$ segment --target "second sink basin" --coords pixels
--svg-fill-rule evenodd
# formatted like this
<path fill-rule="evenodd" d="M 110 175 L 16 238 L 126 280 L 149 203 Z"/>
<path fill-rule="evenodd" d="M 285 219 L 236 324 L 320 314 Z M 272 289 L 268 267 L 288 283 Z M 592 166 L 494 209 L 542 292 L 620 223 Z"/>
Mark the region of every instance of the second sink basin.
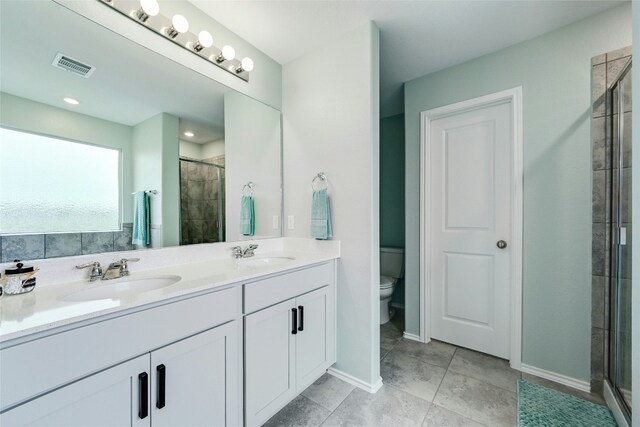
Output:
<path fill-rule="evenodd" d="M 283 265 L 295 260 L 295 257 L 285 256 L 253 256 L 255 257 L 243 258 L 237 259 L 237 265 L 240 266 L 256 267 L 259 266 L 274 266 Z"/>
<path fill-rule="evenodd" d="M 67 301 L 85 301 L 105 299 L 119 299 L 136 294 L 166 287 L 176 283 L 182 279 L 180 276 L 166 275 L 168 276 L 159 276 L 153 277 L 116 279 L 112 282 L 109 281 L 97 282 L 93 287 L 81 290 L 61 297 L 60 300 Z"/>

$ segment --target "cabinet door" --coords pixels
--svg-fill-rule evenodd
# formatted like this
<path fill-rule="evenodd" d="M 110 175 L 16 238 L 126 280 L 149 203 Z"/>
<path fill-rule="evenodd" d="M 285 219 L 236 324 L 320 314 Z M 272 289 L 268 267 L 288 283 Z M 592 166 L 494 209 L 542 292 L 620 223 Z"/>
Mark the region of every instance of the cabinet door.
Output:
<path fill-rule="evenodd" d="M 297 393 L 301 392 L 323 374 L 332 363 L 330 352 L 331 348 L 330 341 L 333 328 L 331 323 L 330 302 L 329 287 L 324 287 L 296 298 L 296 306 L 299 316 L 299 330 L 296 336 L 296 375 Z"/>
<path fill-rule="evenodd" d="M 254 313 L 245 317 L 245 419 L 248 426 L 260 425 L 275 413 L 296 395 L 294 371 L 295 359 L 293 325 L 294 298 Z"/>
<path fill-rule="evenodd" d="M 230 393 L 231 389 L 237 391 L 233 382 L 237 382 L 238 361 L 237 356 L 237 323 L 231 322 L 222 326 L 211 329 L 152 352 L 151 357 L 152 381 L 152 394 L 151 399 L 153 427 L 178 426 L 182 427 L 197 426 L 217 426 L 234 425 L 238 423 L 236 410 L 228 410 L 227 403 L 231 407 L 237 403 L 237 393 Z"/>
<path fill-rule="evenodd" d="M 24 426 L 38 426 L 47 427 L 56 426 L 75 427 L 102 426 L 106 427 L 121 426 L 133 426 L 137 427 L 150 426 L 149 396 L 149 355 L 145 355 L 83 379 L 42 396 L 1 414 L 0 423 L 3 427 Z M 139 380 L 139 374 L 146 374 L 142 376 Z M 146 390 L 140 388 L 145 386 Z"/>

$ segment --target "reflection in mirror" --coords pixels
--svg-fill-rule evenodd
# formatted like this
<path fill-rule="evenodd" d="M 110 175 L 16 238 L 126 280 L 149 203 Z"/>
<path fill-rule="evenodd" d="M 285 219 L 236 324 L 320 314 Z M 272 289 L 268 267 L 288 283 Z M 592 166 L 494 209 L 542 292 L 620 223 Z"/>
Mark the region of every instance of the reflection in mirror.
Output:
<path fill-rule="evenodd" d="M 281 127 L 280 112 L 144 48 L 54 2 L 1 1 L 0 6 L 0 124 L 2 128 L 0 206 L 1 262 L 114 251 L 281 236 Z M 132 245 L 135 192 L 157 190 L 149 195 L 149 245 Z M 254 182 L 255 230 L 253 236 L 241 234 L 241 196 L 244 183 Z M 92 148 L 106 150 L 89 155 L 94 165 L 69 151 L 69 147 L 86 152 Z M 21 141 L 41 136 L 48 149 L 26 147 Z M 99 219 L 116 209 L 117 222 L 104 225 Z M 77 75 L 78 63 L 88 66 L 86 76 Z M 75 72 L 60 68 L 59 64 L 74 64 Z M 4 220 L 12 210 L 13 226 Z M 112 203 L 107 208 L 103 199 L 109 196 Z M 74 105 L 66 102 L 64 97 L 79 101 Z M 30 16 L 29 20 L 18 20 L 16 16 Z M 159 37 L 158 43 L 171 43 Z M 105 186 L 108 174 L 111 186 Z M 12 133 L 19 138 L 5 138 Z M 62 208 L 52 209 L 57 202 Z"/>

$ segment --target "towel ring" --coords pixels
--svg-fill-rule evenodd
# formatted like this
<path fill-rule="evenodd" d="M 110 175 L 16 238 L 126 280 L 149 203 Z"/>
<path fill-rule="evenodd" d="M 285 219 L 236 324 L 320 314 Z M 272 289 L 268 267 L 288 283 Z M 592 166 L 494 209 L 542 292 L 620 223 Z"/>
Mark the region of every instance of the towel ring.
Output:
<path fill-rule="evenodd" d="M 254 183 L 250 181 L 251 182 L 249 182 L 243 186 L 242 191 L 242 195 L 246 197 L 245 190 L 248 188 L 250 192 L 249 195 L 249 196 L 253 196 L 253 193 Z"/>
<path fill-rule="evenodd" d="M 311 186 L 314 191 L 317 191 L 323 189 L 328 189 L 328 180 L 324 172 L 320 172 L 314 177 L 312 181 Z M 320 186 L 324 181 L 324 187 Z"/>

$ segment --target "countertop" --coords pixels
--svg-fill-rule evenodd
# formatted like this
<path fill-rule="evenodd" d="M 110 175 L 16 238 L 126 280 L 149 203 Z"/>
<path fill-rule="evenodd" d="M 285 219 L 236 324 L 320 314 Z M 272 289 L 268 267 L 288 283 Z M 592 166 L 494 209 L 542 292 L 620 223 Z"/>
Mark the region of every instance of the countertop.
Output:
<path fill-rule="evenodd" d="M 91 283 L 85 280 L 40 287 L 36 286 L 35 290 L 27 294 L 0 297 L 0 344 L 4 346 L 11 345 L 10 341 L 33 334 L 49 331 L 92 319 L 96 321 L 103 317 L 154 304 L 168 303 L 179 298 L 260 279 L 261 277 L 293 270 L 336 259 L 339 255 L 323 252 L 288 252 L 261 253 L 258 257 L 291 257 L 296 258 L 280 265 L 265 265 L 255 266 L 239 265 L 234 258 L 216 259 L 163 267 L 136 273 L 135 264 L 130 265 L 131 275 L 123 278 Z M 98 287 L 147 277 L 180 276 L 181 280 L 174 284 L 159 289 L 133 294 L 117 299 L 104 299 L 85 301 L 65 301 L 61 299 L 70 294 L 93 287 Z"/>

